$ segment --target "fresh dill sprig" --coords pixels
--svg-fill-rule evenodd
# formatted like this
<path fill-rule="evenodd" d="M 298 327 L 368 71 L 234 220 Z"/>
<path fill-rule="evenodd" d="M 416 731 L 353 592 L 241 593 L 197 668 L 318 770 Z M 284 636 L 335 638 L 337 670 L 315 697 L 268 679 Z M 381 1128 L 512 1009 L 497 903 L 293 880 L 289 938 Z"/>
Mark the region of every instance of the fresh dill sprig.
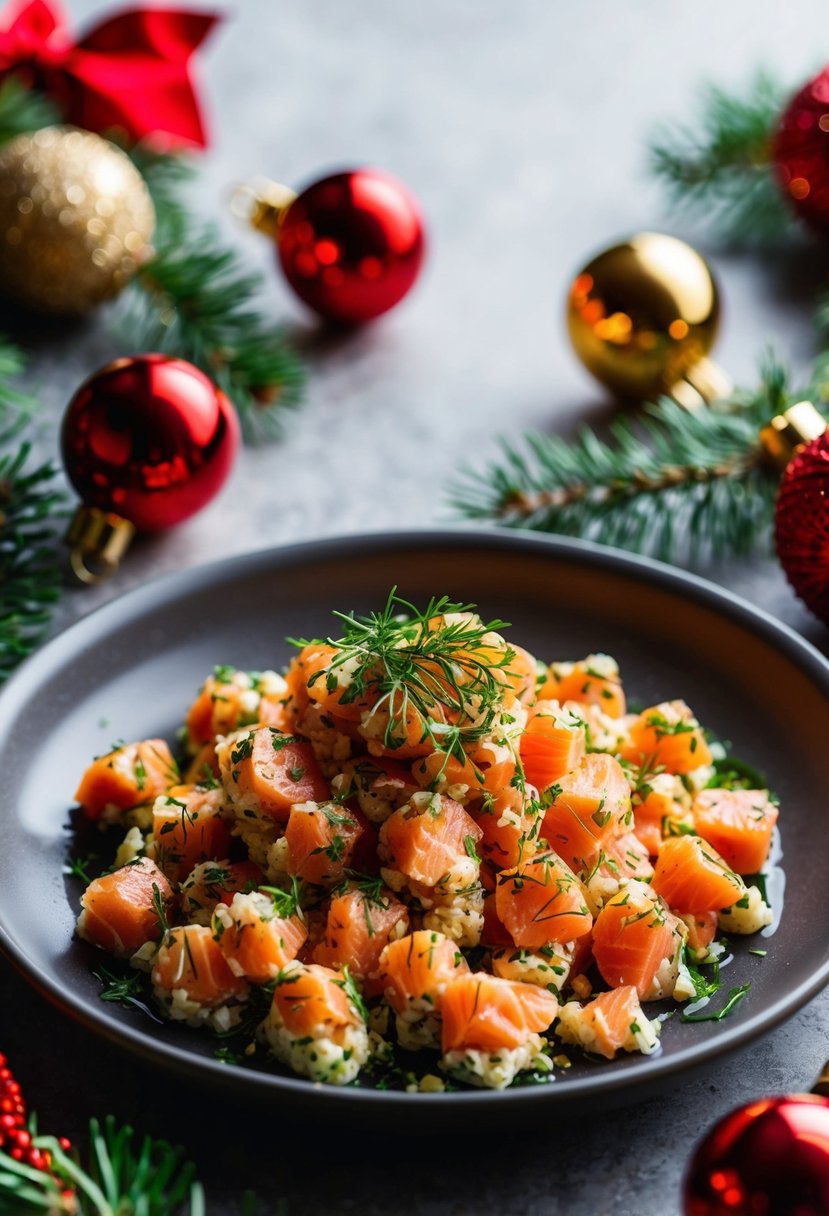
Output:
<path fill-rule="evenodd" d="M 745 245 L 771 243 L 790 237 L 796 229 L 793 214 L 787 209 L 771 165 L 773 137 L 786 100 L 785 90 L 764 70 L 755 75 L 744 93 L 732 93 L 711 84 L 702 93 L 698 116 L 693 124 L 664 124 L 650 145 L 650 171 L 667 186 L 672 205 L 695 215 L 726 239 Z"/>
<path fill-rule="evenodd" d="M 101 983 L 102 987 L 99 997 L 103 1001 L 121 1004 L 127 1007 L 135 1008 L 160 1024 L 163 1020 L 155 1014 L 144 999 L 148 994 L 146 976 L 141 972 L 136 972 L 130 975 L 118 975 L 101 964 L 92 974 Z"/>
<path fill-rule="evenodd" d="M 273 915 L 280 919 L 287 919 L 301 912 L 302 904 L 303 884 L 301 879 L 296 876 L 291 876 L 291 889 L 287 890 L 276 886 L 260 885 L 255 889 L 270 896 L 273 903 Z"/>
<path fill-rule="evenodd" d="M 0 1216 L 22 1216 L 26 1213 L 40 1213 L 46 1216 L 204 1216 L 206 1209 L 203 1189 L 196 1179 L 194 1166 L 184 1160 L 183 1150 L 164 1141 L 146 1136 L 136 1144 L 132 1127 L 118 1125 L 110 1115 L 102 1125 L 95 1119 L 90 1120 L 88 1160 L 84 1168 L 76 1154 L 66 1150 L 55 1137 L 38 1135 L 33 1137 L 33 1145 L 50 1156 L 50 1170 L 36 1170 L 0 1151 Z"/>
<path fill-rule="evenodd" d="M 382 609 L 363 618 L 351 613 L 333 613 L 346 626 L 342 638 L 325 640 L 336 650 L 328 665 L 313 675 L 310 684 L 324 679 L 328 692 L 333 692 L 344 678 L 339 704 L 348 705 L 366 698 L 371 702 L 371 716 L 386 715 L 382 743 L 392 751 L 403 745 L 413 732 L 419 733 L 419 742 L 430 741 L 436 749 L 465 760 L 464 746 L 485 736 L 491 730 L 503 698 L 504 682 L 496 673 L 507 673 L 515 652 L 508 647 L 497 649 L 488 635 L 507 626 L 503 621 L 482 622 L 471 605 L 453 602 L 445 596 L 431 598 L 422 612 L 393 589 Z M 305 640 L 294 640 L 294 645 L 307 645 Z"/>
<path fill-rule="evenodd" d="M 737 393 L 726 403 L 689 412 L 667 397 L 646 407 L 639 421 L 619 417 L 613 425 L 608 443 L 586 428 L 572 443 L 553 435 L 526 435 L 522 440 L 502 442 L 502 456 L 483 470 L 469 472 L 450 503 L 460 515 L 475 521 L 585 538 L 671 560 L 743 554 L 769 548 L 779 472 L 767 458 L 759 431 L 790 402 L 785 371 L 779 364 L 767 358 L 760 385 L 754 394 Z"/>

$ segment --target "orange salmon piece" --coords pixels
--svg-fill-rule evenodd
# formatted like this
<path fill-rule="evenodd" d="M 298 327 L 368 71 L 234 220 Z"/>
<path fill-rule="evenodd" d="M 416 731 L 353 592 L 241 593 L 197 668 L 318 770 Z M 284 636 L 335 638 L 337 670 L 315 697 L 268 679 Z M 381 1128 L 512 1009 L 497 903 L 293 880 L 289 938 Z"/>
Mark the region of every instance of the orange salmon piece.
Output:
<path fill-rule="evenodd" d="M 550 943 L 567 943 L 590 932 L 593 918 L 586 904 L 581 884 L 566 864 L 554 852 L 536 856 L 514 868 L 498 874 L 496 889 L 496 909 L 499 918 L 508 931 L 515 945 L 528 948 L 538 948 Z"/>
<path fill-rule="evenodd" d="M 772 803 L 767 790 L 717 789 L 700 790 L 694 799 L 692 811 L 695 826 L 699 835 L 712 845 L 734 871 L 742 875 L 759 873 L 768 858 L 774 826 L 779 814 L 778 807 Z"/>
<path fill-rule="evenodd" d="M 648 881 L 652 878 L 653 870 L 648 850 L 633 831 L 611 838 L 605 843 L 604 850 L 606 860 L 620 877 L 633 878 L 643 881 Z"/>
<path fill-rule="evenodd" d="M 652 885 L 653 889 L 662 895 L 671 908 L 680 909 L 684 912 L 704 912 L 731 907 L 747 893 L 744 883 L 714 848 L 699 836 L 683 835 L 665 840 L 656 861 Z"/>
<path fill-rule="evenodd" d="M 160 939 L 162 928 L 156 904 L 159 899 L 167 916 L 174 901 L 173 890 L 167 878 L 155 863 L 146 857 L 135 862 L 92 881 L 81 896 L 81 904 L 84 910 L 79 921 L 79 932 L 85 939 L 110 952 L 122 956 L 131 954 L 148 941 Z"/>
<path fill-rule="evenodd" d="M 679 803 L 669 794 L 656 788 L 650 788 L 641 800 L 635 795 L 632 803 L 634 816 L 633 831 L 652 858 L 658 854 L 665 836 L 671 834 L 671 825 L 686 821 L 688 817 Z"/>
<path fill-rule="evenodd" d="M 537 851 L 542 822 L 540 813 L 530 810 L 521 791 L 509 786 L 496 797 L 481 808 L 476 821 L 482 833 L 480 848 L 483 857 L 499 871 L 514 867 L 533 856 Z"/>
<path fill-rule="evenodd" d="M 196 786 L 175 785 L 157 799 L 153 808 L 153 834 L 156 860 L 171 880 L 175 881 L 188 875 L 197 864 L 203 861 L 227 856 L 232 834 L 221 814 L 222 791 L 218 789 L 206 789 Z"/>
<path fill-rule="evenodd" d="M 237 892 L 248 893 L 266 881 L 260 868 L 250 861 L 231 862 L 211 859 L 194 867 L 181 885 L 181 905 L 184 916 L 206 923 L 217 903 L 230 904 Z"/>
<path fill-rule="evenodd" d="M 185 925 L 170 929 L 160 948 L 151 974 L 154 986 L 170 994 L 175 990 L 184 990 L 188 998 L 206 1007 L 213 1007 L 246 993 L 248 986 L 245 980 L 232 972 L 209 928 L 201 925 Z"/>
<path fill-rule="evenodd" d="M 544 695 L 562 701 L 575 701 L 585 704 L 595 704 L 609 717 L 618 718 L 623 717 L 626 711 L 626 700 L 616 664 L 606 656 L 589 656 L 573 663 L 551 664 L 548 681 L 545 685 Z M 554 692 L 545 691 L 552 687 Z"/>
<path fill-rule="evenodd" d="M 272 898 L 268 894 L 255 892 L 248 894 L 237 893 L 229 905 L 217 906 L 211 928 L 221 952 L 234 974 L 244 976 L 256 983 L 264 983 L 276 978 L 289 962 L 296 958 L 307 937 L 307 928 L 298 915 L 282 916 L 277 914 Z"/>
<path fill-rule="evenodd" d="M 316 964 L 294 964 L 278 978 L 272 1001 L 287 1031 L 293 1036 L 318 1035 L 321 1027 L 336 1028 L 362 1024 L 362 1019 L 348 998 L 344 986 L 344 978 L 341 973 Z"/>
<path fill-rule="evenodd" d="M 467 1049 L 493 1053 L 503 1049 L 512 1049 L 522 1046 L 532 1035 L 548 1028 L 558 1014 L 559 1002 L 553 994 L 536 986 L 477 972 L 457 977 L 447 985 L 442 998 L 442 1049 L 444 1053 Z"/>
<path fill-rule="evenodd" d="M 368 891 L 356 888 L 332 897 L 329 905 L 323 938 L 313 951 L 313 961 L 333 969 L 348 966 L 350 972 L 365 981 L 364 989 L 369 996 L 380 990 L 378 986 L 369 982 L 377 979 L 380 965 L 380 956 L 394 935 L 399 938 L 409 932 L 409 914 L 405 905 L 387 888 Z"/>
<path fill-rule="evenodd" d="M 566 1006 L 567 1016 L 567 1033 L 563 1036 L 565 1041 L 573 1041 L 576 1037 L 589 1052 L 612 1060 L 620 1049 L 634 1050 L 636 1046 L 634 1036 L 637 1031 L 647 1024 L 647 1017 L 642 1009 L 636 988 L 632 985 L 624 985 L 599 994 L 576 1013 L 572 1005 Z M 566 1017 L 562 1010 L 562 1021 Z"/>
<path fill-rule="evenodd" d="M 153 802 L 155 798 L 179 780 L 178 771 L 167 743 L 162 739 L 151 739 L 124 745 L 93 761 L 83 774 L 75 796 L 86 817 L 93 820 L 101 819 L 111 808 L 123 811 L 139 805 Z"/>
<path fill-rule="evenodd" d="M 593 930 L 592 946 L 595 963 L 604 980 L 613 988 L 632 984 L 641 998 L 648 991 L 663 961 L 674 956 L 678 940 L 677 919 L 664 909 L 657 898 L 652 897 L 646 884 L 631 882 L 607 902 L 598 913 Z"/>
<path fill-rule="evenodd" d="M 246 688 L 231 680 L 222 679 L 214 674 L 207 678 L 198 695 L 188 710 L 185 721 L 190 741 L 195 748 L 209 743 L 218 735 L 226 735 L 243 726 L 255 724 L 266 725 L 282 730 L 289 729 L 289 716 L 286 706 L 287 694 L 273 695 L 260 695 L 254 687 Z"/>
<path fill-rule="evenodd" d="M 686 944 L 693 955 L 698 956 L 706 952 L 709 945 L 715 938 L 718 926 L 718 914 L 716 910 L 706 912 L 696 913 L 677 913 L 687 927 Z"/>
<path fill-rule="evenodd" d="M 510 641 L 509 648 L 512 654 L 504 668 L 499 669 L 499 675 L 523 705 L 531 704 L 536 699 L 536 689 L 539 672 L 539 664 L 533 655 L 522 647 Z"/>
<path fill-rule="evenodd" d="M 470 858 L 482 836 L 482 830 L 460 804 L 445 795 L 437 794 L 428 795 L 424 792 L 413 797 L 407 805 L 397 810 L 383 823 L 379 834 L 381 857 L 408 878 L 432 888 L 457 866 L 458 861 Z"/>
<path fill-rule="evenodd" d="M 324 701 L 328 704 L 336 701 L 341 690 L 332 693 L 327 690 L 325 674 L 330 662 L 338 653 L 337 648 L 322 642 L 305 645 L 293 659 L 285 674 L 294 717 L 300 717 L 313 699 L 318 704 Z M 343 705 L 342 710 L 343 715 L 351 714 L 354 718 L 359 718 L 360 710 L 357 706 L 351 708 Z"/>
<path fill-rule="evenodd" d="M 544 816 L 543 834 L 553 849 L 574 869 L 578 869 L 625 826 L 630 813 L 630 789 L 623 769 L 616 759 L 604 753 L 591 753 L 586 755 L 578 767 L 563 775 L 550 790 L 550 795 L 555 795 Z"/>
<path fill-rule="evenodd" d="M 520 743 L 520 754 L 526 780 L 542 792 L 547 789 L 562 776 L 575 768 L 581 763 L 586 751 L 586 740 L 583 725 L 572 720 L 572 716 L 547 702 L 530 712 Z"/>
<path fill-rule="evenodd" d="M 331 801 L 301 803 L 292 807 L 285 830 L 285 839 L 288 850 L 288 873 L 318 886 L 332 886 L 342 881 L 346 867 L 350 866 L 355 849 L 366 828 L 361 814 Z"/>
<path fill-rule="evenodd" d="M 225 774 L 225 789 L 234 801 L 251 801 L 259 811 L 279 821 L 287 821 L 294 803 L 322 801 L 330 796 L 329 787 L 321 771 L 310 743 L 297 737 L 266 727 L 261 726 L 226 746 L 228 768 Z"/>
<path fill-rule="evenodd" d="M 215 742 L 211 742 L 203 745 L 190 762 L 182 775 L 182 784 L 197 784 L 204 783 L 210 785 L 219 778 L 219 768 L 215 750 Z"/>
<path fill-rule="evenodd" d="M 712 756 L 701 728 L 687 705 L 681 700 L 659 704 L 643 711 L 631 725 L 627 741 L 619 752 L 623 758 L 639 763 L 647 761 L 653 766 L 661 766 L 670 773 L 684 774 L 711 763 Z"/>
<path fill-rule="evenodd" d="M 439 1011 L 442 997 L 447 985 L 459 975 L 468 973 L 468 964 L 453 941 L 436 931 L 418 930 L 413 933 L 389 943 L 383 950 L 380 959 L 380 971 L 384 993 L 389 1005 L 398 1013 L 403 1013 L 411 1002 L 426 1002 Z"/>

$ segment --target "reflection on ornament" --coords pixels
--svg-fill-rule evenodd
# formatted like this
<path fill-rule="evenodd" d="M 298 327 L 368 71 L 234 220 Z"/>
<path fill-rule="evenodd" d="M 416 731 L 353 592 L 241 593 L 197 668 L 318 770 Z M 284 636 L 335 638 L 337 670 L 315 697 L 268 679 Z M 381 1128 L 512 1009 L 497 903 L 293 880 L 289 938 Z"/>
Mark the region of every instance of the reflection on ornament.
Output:
<path fill-rule="evenodd" d="M 114 145 L 100 136 L 70 127 L 49 127 L 14 138 L 0 150 L 0 293 L 38 312 L 79 316 L 119 291 L 148 255 L 156 217 L 144 179 L 127 156 Z"/>
<path fill-rule="evenodd" d="M 568 296 L 567 323 L 575 351 L 590 372 L 620 397 L 641 400 L 667 393 L 688 407 L 726 395 L 731 384 L 707 356 L 715 339 L 720 310 L 718 289 L 709 265 L 689 245 L 672 237 L 653 233 L 641 233 L 596 255 L 574 278 Z"/>
<path fill-rule="evenodd" d="M 63 419 L 61 442 L 65 471 L 82 500 L 67 534 L 75 573 L 83 582 L 97 581 L 114 570 L 134 531 L 159 531 L 183 521 L 211 500 L 228 477 L 239 443 L 239 426 L 235 410 L 223 392 L 194 365 L 159 353 L 116 360 L 85 381 L 71 401 Z"/>
<path fill-rule="evenodd" d="M 407 294 L 418 276 L 426 247 L 420 208 L 410 191 L 394 177 L 378 170 L 364 169 L 338 173 L 315 182 L 297 195 L 285 187 L 264 180 L 237 193 L 234 208 L 239 214 L 246 214 L 255 227 L 273 237 L 286 278 L 301 299 L 322 317 L 339 324 L 354 325 L 368 321 L 391 309 Z"/>
<path fill-rule="evenodd" d="M 772 149 L 774 170 L 785 196 L 799 217 L 825 234 L 829 227 L 829 68 L 824 68 L 820 74 L 806 84 L 792 99 L 782 115 Z"/>
<path fill-rule="evenodd" d="M 763 1099 L 745 1106 L 724 1117 L 701 1142 L 691 1159 L 684 1183 L 684 1216 L 825 1216 L 829 1209 L 829 1101 L 815 1093 Z"/>

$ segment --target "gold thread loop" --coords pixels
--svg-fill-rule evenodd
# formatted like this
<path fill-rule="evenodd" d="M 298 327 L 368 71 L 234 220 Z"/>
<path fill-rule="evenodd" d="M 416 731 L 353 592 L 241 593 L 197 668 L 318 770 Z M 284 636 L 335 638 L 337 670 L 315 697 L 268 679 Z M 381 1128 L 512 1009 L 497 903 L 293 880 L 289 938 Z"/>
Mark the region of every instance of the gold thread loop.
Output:
<path fill-rule="evenodd" d="M 70 564 L 75 577 L 86 585 L 94 585 L 110 577 L 116 570 L 135 533 L 134 525 L 124 517 L 81 504 L 77 509 L 71 521 L 65 537 L 65 542 L 70 548 Z"/>

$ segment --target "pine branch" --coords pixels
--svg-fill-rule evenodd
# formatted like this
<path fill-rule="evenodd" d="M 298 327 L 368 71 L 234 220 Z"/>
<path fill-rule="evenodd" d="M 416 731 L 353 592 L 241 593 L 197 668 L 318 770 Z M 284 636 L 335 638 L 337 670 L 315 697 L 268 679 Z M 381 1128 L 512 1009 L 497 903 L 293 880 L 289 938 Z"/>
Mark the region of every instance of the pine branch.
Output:
<path fill-rule="evenodd" d="M 57 471 L 50 462 L 30 467 L 31 445 L 21 439 L 22 426 L 35 408 L 34 399 L 13 389 L 7 382 L 7 376 L 17 376 L 23 367 L 22 354 L 0 336 L 0 682 L 4 681 L 18 663 L 39 644 L 49 623 L 52 606 L 60 596 L 61 570 L 56 550 L 55 524 L 61 513 L 63 499 L 55 484 Z"/>
<path fill-rule="evenodd" d="M 795 226 L 776 183 L 770 163 L 771 142 L 785 102 L 785 91 L 766 72 L 758 72 L 745 95 L 732 94 L 710 84 L 702 96 L 698 121 L 693 125 L 665 125 L 656 135 L 650 147 L 650 170 L 668 186 L 672 204 L 700 218 L 721 236 L 746 245 L 776 242 L 791 236 Z"/>
<path fill-rule="evenodd" d="M 621 417 L 612 428 L 612 440 L 606 444 L 586 428 L 571 445 L 559 437 L 532 434 L 517 442 L 503 442 L 503 458 L 479 473 L 470 472 L 450 504 L 465 518 L 505 526 L 578 536 L 671 560 L 747 553 L 770 545 L 773 508 L 779 474 L 767 463 L 758 432 L 786 403 L 785 372 L 778 366 L 768 365 L 758 392 L 750 397 L 736 397 L 726 406 L 688 411 L 666 398 L 648 407 L 639 425 Z"/>
<path fill-rule="evenodd" d="M 250 300 L 262 287 L 260 274 L 246 270 L 236 253 L 224 246 L 216 226 L 195 222 L 180 194 L 182 187 L 193 179 L 193 165 L 179 156 L 161 154 L 141 145 L 128 151 L 146 181 L 156 207 L 155 257 L 145 265 L 127 292 L 125 330 L 145 348 L 163 351 L 192 361 L 219 383 L 238 409 L 246 439 L 255 443 L 281 435 L 285 411 L 299 402 L 304 377 L 298 359 L 289 347 L 281 327 L 270 324 Z"/>
<path fill-rule="evenodd" d="M 0 145 L 22 133 L 33 131 L 60 121 L 60 115 L 54 104 L 42 94 L 26 88 L 19 80 L 12 76 L 0 83 Z"/>
<path fill-rule="evenodd" d="M 204 1194 L 200 1184 L 194 1179 L 194 1167 L 183 1160 L 182 1150 L 162 1141 L 146 1137 L 136 1146 L 133 1142 L 133 1130 L 130 1126 L 118 1127 L 110 1116 L 102 1128 L 94 1118 L 90 1123 L 90 1149 L 88 1166 L 84 1168 L 75 1154 L 68 1154 L 54 1137 L 34 1136 L 33 1145 L 51 1156 L 51 1171 L 33 1169 L 0 1151 L 0 1216 L 22 1216 L 26 1213 L 40 1213 L 46 1216 L 126 1216 L 205 1216 Z"/>

